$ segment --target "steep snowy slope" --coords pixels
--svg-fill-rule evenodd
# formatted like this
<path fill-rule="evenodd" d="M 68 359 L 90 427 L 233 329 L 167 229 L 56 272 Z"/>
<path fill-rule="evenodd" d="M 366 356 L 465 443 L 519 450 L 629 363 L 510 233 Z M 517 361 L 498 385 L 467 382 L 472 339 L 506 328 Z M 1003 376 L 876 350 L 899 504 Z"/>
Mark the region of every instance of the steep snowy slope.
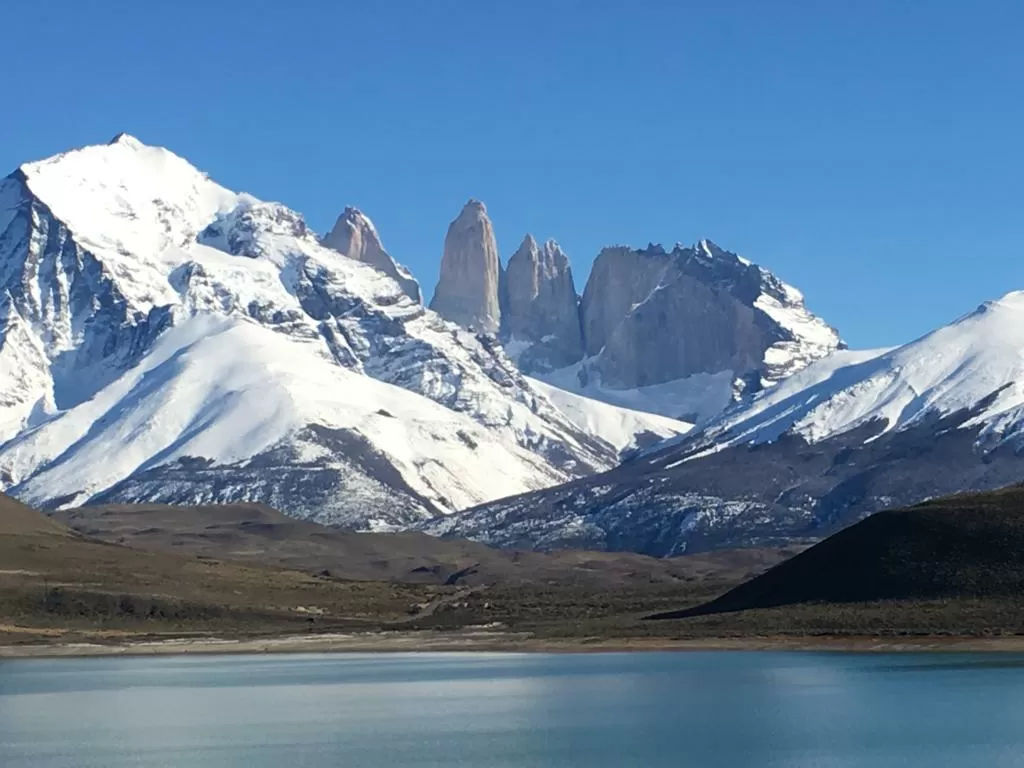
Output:
<path fill-rule="evenodd" d="M 516 370 L 493 339 L 459 329 L 413 301 L 396 281 L 376 268 L 323 247 L 298 214 L 280 205 L 229 192 L 171 153 L 122 135 L 109 145 L 90 147 L 23 166 L 0 184 L 0 440 L 0 486 L 37 503 L 81 503 L 90 499 L 265 500 L 299 515 L 323 509 L 321 518 L 355 524 L 399 524 L 508 493 L 534 489 L 612 465 L 615 448 L 567 419 Z"/>
<path fill-rule="evenodd" d="M 622 389 L 603 384 L 601 378 L 588 371 L 586 363 L 579 363 L 562 369 L 533 375 L 548 385 L 590 400 L 595 400 L 615 406 L 703 426 L 721 415 L 733 402 L 737 394 L 734 373 L 729 369 L 712 374 L 702 373 L 658 384 Z"/>
<path fill-rule="evenodd" d="M 691 430 L 693 424 L 651 413 L 613 405 L 558 388 L 538 379 L 531 379 L 532 385 L 543 394 L 567 417 L 582 430 L 600 436 L 621 452 L 657 444 L 659 441 L 685 434 Z"/>
<path fill-rule="evenodd" d="M 879 510 L 961 491 L 989 489 L 1024 481 L 1024 292 L 1014 292 L 904 347 L 868 352 L 838 352 L 735 407 L 705 429 L 630 460 L 610 472 L 537 493 L 491 503 L 426 527 L 434 533 L 471 537 L 506 546 L 587 546 L 668 554 L 712 548 L 774 544 L 823 535 Z"/>
<path fill-rule="evenodd" d="M 708 430 L 707 438 L 717 449 L 739 443 L 764 443 L 789 432 L 814 443 L 874 421 L 886 431 L 904 429 L 932 417 L 942 417 L 968 409 L 974 414 L 962 427 L 983 426 L 982 438 L 997 442 L 1016 433 L 1024 415 L 1024 290 L 987 303 L 957 321 L 904 346 L 891 350 L 864 354 L 861 360 L 853 353 L 841 354 L 785 381 Z"/>
<path fill-rule="evenodd" d="M 234 473 L 202 473 L 197 470 L 249 463 L 273 450 L 285 453 L 294 473 L 331 477 L 332 493 L 311 504 L 288 498 L 293 510 L 318 519 L 353 521 L 351 509 L 357 507 L 371 526 L 393 522 L 400 510 L 388 509 L 398 495 L 405 495 L 403 515 L 411 519 L 480 502 L 482 495 L 472 478 L 487 476 L 497 492 L 515 492 L 539 482 L 556 482 L 561 476 L 541 458 L 514 445 L 494 440 L 485 428 L 469 418 L 405 390 L 335 365 L 314 340 L 297 341 L 243 319 L 204 314 L 194 316 L 163 333 L 143 360 L 88 401 L 10 442 L 1 455 L 7 475 L 17 478 L 38 467 L 16 490 L 24 499 L 57 499 L 70 504 L 91 499 L 132 476 L 126 487 L 132 499 L 220 501 L 233 490 L 217 480 Z M 178 465 L 198 475 L 184 484 L 161 473 L 145 478 L 154 467 Z M 269 482 L 256 480 L 252 491 L 268 484 L 268 499 L 282 496 Z M 398 471 L 375 472 L 374 461 Z"/>

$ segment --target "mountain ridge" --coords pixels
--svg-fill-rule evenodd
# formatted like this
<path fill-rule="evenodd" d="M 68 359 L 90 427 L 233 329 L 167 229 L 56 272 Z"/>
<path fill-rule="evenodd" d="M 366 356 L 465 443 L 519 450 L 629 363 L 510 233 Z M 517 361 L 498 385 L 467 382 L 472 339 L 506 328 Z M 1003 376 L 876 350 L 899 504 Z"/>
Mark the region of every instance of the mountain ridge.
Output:
<path fill-rule="evenodd" d="M 507 268 L 502 265 L 485 205 L 471 199 L 449 228 L 441 274 L 462 282 L 436 293 L 431 304 L 454 319 L 454 325 L 423 306 L 416 281 L 385 249 L 370 218 L 349 206 L 326 235 L 319 237 L 296 211 L 224 188 L 173 153 L 123 134 L 107 145 L 82 148 L 22 166 L 0 184 L 0 372 L 8 372 L 8 393 L 0 408 L 0 485 L 34 503 L 65 506 L 97 501 L 196 504 L 260 501 L 321 522 L 383 530 L 419 525 L 439 515 L 570 481 L 614 467 L 618 458 L 688 432 L 693 422 L 708 422 L 728 403 L 776 382 L 841 345 L 836 332 L 806 310 L 800 293 L 750 262 L 705 240 L 690 248 L 605 249 L 598 262 L 645 265 L 633 281 L 604 281 L 625 313 L 606 321 L 607 340 L 588 352 L 584 305 L 600 306 L 593 271 L 581 300 L 575 292 L 568 258 L 552 239 L 540 246 L 528 235 Z M 635 387 L 601 389 L 628 349 L 647 350 L 628 365 Z M 676 345 L 665 352 L 644 345 L 661 337 Z M 535 365 L 547 370 L 533 380 L 523 374 Z M 702 328 L 719 334 L 709 346 Z"/>
<path fill-rule="evenodd" d="M 326 506 L 324 518 L 348 524 L 395 525 L 528 485 L 547 484 L 614 463 L 616 450 L 600 438 L 579 429 L 533 389 L 491 340 L 456 329 L 411 299 L 398 282 L 377 269 L 323 247 L 299 215 L 283 206 L 226 190 L 168 150 L 123 137 L 110 144 L 88 147 L 22 166 L 0 185 L 1 370 L 13 372 L 0 415 L 0 483 L 34 502 L 78 503 L 118 487 L 128 496 L 159 491 L 182 502 L 180 463 L 219 475 L 194 491 L 195 501 L 231 501 L 261 491 L 293 514 L 312 515 L 330 488 L 347 489 L 348 498 Z M 300 403 L 279 387 L 232 386 L 201 370 L 232 359 L 217 338 L 244 345 L 262 366 L 234 357 L 244 381 L 256 382 L 267 370 L 296 382 L 296 372 L 260 355 L 298 360 L 321 405 L 360 381 L 364 427 L 330 407 L 311 421 Z M 248 454 L 228 448 L 234 439 L 263 451 L 271 466 L 290 469 L 277 481 Z M 410 453 L 398 427 L 418 432 L 423 452 Z M 257 421 L 235 435 L 239 419 L 217 422 L 224 414 L 255 415 Z M 173 412 L 184 386 L 195 409 Z M 494 464 L 469 470 L 467 463 L 489 454 Z M 149 483 L 121 485 L 134 475 L 147 475 Z M 370 512 L 352 514 L 361 496 Z M 273 487 L 252 485 L 254 471 Z M 209 445 L 218 423 L 223 437 Z M 304 500 L 302 485 L 318 490 Z M 163 342 L 160 361 L 149 356 Z M 140 363 L 153 362 L 143 377 Z"/>
<path fill-rule="evenodd" d="M 819 538 L 885 508 L 913 504 L 934 496 L 996 488 L 1019 482 L 1024 474 L 1024 392 L 1020 383 L 1024 377 L 1024 292 L 1014 292 L 914 341 L 892 350 L 839 351 L 747 400 L 736 403 L 702 429 L 652 448 L 609 471 L 544 491 L 490 503 L 423 527 L 433 533 L 475 538 L 500 546 L 551 548 L 571 546 L 632 550 L 661 555 L 742 546 L 764 546 L 789 540 Z"/>

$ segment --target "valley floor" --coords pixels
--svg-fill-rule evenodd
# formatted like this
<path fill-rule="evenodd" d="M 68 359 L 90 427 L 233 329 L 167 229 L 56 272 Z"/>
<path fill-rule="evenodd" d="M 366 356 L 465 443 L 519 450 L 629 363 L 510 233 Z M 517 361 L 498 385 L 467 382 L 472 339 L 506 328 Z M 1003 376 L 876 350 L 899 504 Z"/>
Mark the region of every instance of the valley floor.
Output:
<path fill-rule="evenodd" d="M 773 649 L 852 651 L 991 650 L 1024 651 L 1024 594 L 1018 561 L 1024 526 L 1018 513 L 1021 491 L 1007 491 L 875 516 L 791 558 L 796 550 L 726 551 L 661 560 L 620 553 L 512 553 L 418 536 L 349 534 L 292 523 L 265 509 L 107 509 L 68 516 L 79 531 L 0 496 L 0 657 L 80 655 L 348 651 L 585 651 Z M 808 584 L 822 587 L 808 594 L 794 588 Z M 887 599 L 892 594 L 921 596 L 914 599 Z M 907 541 L 926 550 L 907 550 Z"/>

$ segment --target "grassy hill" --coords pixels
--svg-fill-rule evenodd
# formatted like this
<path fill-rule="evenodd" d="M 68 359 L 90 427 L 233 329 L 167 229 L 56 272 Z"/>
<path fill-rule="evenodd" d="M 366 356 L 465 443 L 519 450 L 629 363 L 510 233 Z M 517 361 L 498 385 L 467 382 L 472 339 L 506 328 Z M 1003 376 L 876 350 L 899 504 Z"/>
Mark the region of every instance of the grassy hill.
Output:
<path fill-rule="evenodd" d="M 880 512 L 826 539 L 789 560 L 703 604 L 651 617 L 658 619 L 689 619 L 679 624 L 693 628 L 713 625 L 744 632 L 754 627 L 800 626 L 812 631 L 961 632 L 1024 633 L 1024 488 L 1015 487 L 994 492 L 960 495 L 931 501 L 905 509 Z"/>
<path fill-rule="evenodd" d="M 409 618 L 424 605 L 444 594 L 437 587 L 376 582 L 362 583 L 320 577 L 306 572 L 265 566 L 255 566 L 171 553 L 143 551 L 89 538 L 6 496 L 0 495 L 0 640 L 13 641 L 54 633 L 99 632 L 116 636 L 119 632 L 252 631 L 291 631 L 307 629 L 311 624 L 344 628 L 377 627 Z"/>

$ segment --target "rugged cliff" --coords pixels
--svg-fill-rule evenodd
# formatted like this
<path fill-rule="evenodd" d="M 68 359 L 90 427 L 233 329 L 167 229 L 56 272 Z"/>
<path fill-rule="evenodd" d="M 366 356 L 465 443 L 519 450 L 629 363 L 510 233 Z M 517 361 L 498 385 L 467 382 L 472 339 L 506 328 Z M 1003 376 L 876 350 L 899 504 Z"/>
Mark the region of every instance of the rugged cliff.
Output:
<path fill-rule="evenodd" d="M 555 241 L 549 240 L 540 247 L 531 235 L 527 235 L 518 249 L 509 260 L 505 275 L 505 303 L 502 315 L 506 346 L 525 373 L 542 372 L 564 367 L 580 360 L 583 354 L 583 344 L 578 307 L 578 299 L 568 258 Z"/>

